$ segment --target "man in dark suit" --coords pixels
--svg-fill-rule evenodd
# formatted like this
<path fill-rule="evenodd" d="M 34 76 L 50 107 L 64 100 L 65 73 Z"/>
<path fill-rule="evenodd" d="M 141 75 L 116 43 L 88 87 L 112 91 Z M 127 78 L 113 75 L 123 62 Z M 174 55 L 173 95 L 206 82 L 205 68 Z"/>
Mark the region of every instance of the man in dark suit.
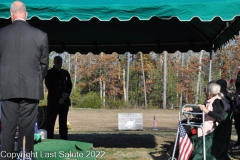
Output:
<path fill-rule="evenodd" d="M 54 136 L 54 127 L 57 115 L 59 115 L 59 130 L 60 138 L 63 139 L 67 140 L 68 138 L 67 117 L 69 109 L 70 104 L 70 100 L 69 97 L 71 93 L 72 89 L 72 84 L 69 72 L 67 70 L 61 69 L 62 65 L 62 59 L 60 56 L 56 56 L 55 58 L 54 56 L 54 66 L 49 71 L 48 69 L 47 75 L 45 79 L 45 83 L 48 90 L 48 96 L 47 117 L 47 137 L 51 140 Z"/>
<path fill-rule="evenodd" d="M 2 154 L 7 153 L 12 153 L 14 150 L 14 143 L 16 127 L 18 124 L 19 128 L 19 133 L 18 150 L 21 151 L 23 144 L 23 137 L 27 138 L 25 148 L 27 152 L 32 152 L 34 145 L 34 125 L 36 121 L 39 100 L 44 99 L 43 88 L 43 80 L 47 72 L 49 56 L 48 41 L 47 34 L 31 26 L 26 22 L 27 14 L 25 5 L 21 1 L 16 1 L 11 4 L 10 12 L 11 14 L 12 24 L 0 29 L 0 82 L 0 97 L 2 101 L 2 142 L 1 146 Z M 10 157 L 6 157 L 1 159 L 10 159 Z"/>
<path fill-rule="evenodd" d="M 238 88 L 240 88 L 240 61 L 238 64 L 239 73 L 238 71 L 237 77 L 235 83 L 236 90 Z"/>
<path fill-rule="evenodd" d="M 237 141 L 236 143 L 232 145 L 232 149 L 238 149 L 239 151 L 240 147 L 240 71 L 239 71 L 237 75 L 236 82 L 235 80 L 236 94 L 235 92 L 233 100 L 234 102 L 234 124 L 236 131 L 237 135 L 238 139 L 237 137 Z M 240 70 L 240 61 L 238 64 L 238 69 Z"/>

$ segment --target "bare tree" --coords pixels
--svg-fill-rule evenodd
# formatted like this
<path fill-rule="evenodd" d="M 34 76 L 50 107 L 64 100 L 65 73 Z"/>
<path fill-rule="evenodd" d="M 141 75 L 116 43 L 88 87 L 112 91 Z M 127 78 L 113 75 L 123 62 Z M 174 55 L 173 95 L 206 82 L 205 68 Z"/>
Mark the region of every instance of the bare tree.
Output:
<path fill-rule="evenodd" d="M 147 109 L 147 100 L 146 89 L 146 85 L 145 76 L 143 64 L 142 52 L 140 52 L 141 59 L 141 63 L 142 73 L 143 78 L 144 92 L 145 106 Z"/>
<path fill-rule="evenodd" d="M 166 109 L 166 97 L 167 83 L 167 54 L 169 54 L 165 51 L 163 52 L 164 56 L 164 70 L 163 85 L 163 109 Z"/>
<path fill-rule="evenodd" d="M 183 95 L 183 91 L 181 87 L 179 102 L 179 106 L 180 110 L 182 106 Z M 184 63 L 184 53 L 181 53 L 181 65 L 183 69 Z M 183 71 L 181 75 L 181 80 L 183 80 Z"/>
<path fill-rule="evenodd" d="M 199 88 L 201 81 L 201 75 L 202 71 L 201 73 L 202 67 L 202 63 L 203 49 L 200 53 L 199 60 L 199 67 L 198 76 L 196 90 L 196 97 L 195 95 L 196 99 L 195 102 L 197 105 L 198 101 L 199 93 Z"/>

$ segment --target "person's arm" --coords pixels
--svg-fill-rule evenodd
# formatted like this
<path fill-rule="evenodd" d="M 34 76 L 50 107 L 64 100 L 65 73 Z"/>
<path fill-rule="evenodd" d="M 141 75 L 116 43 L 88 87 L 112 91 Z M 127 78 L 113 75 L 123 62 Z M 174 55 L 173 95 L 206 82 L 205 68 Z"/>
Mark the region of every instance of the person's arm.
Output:
<path fill-rule="evenodd" d="M 225 119 L 225 115 L 224 108 L 222 100 L 218 99 L 217 99 L 213 102 L 212 107 L 213 105 L 213 111 L 209 111 L 207 114 L 212 117 L 216 119 L 217 121 L 221 121 Z"/>
<path fill-rule="evenodd" d="M 200 108 L 192 107 L 188 107 L 190 108 L 184 108 L 184 111 L 189 112 L 201 112 Z"/>
<path fill-rule="evenodd" d="M 44 79 L 47 73 L 49 61 L 49 52 L 48 39 L 47 34 L 45 34 L 43 40 L 42 53 L 41 55 L 40 62 L 42 73 L 42 78 Z"/>
<path fill-rule="evenodd" d="M 48 70 L 46 77 L 45 75 L 45 84 L 47 89 L 49 90 L 50 89 L 52 85 L 51 84 L 51 80 L 49 72 L 50 73 Z"/>

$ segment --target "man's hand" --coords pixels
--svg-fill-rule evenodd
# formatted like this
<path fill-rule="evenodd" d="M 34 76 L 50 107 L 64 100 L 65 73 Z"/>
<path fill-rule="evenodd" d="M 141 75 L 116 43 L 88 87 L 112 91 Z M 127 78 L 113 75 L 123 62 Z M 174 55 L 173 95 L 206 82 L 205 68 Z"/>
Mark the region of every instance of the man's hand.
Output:
<path fill-rule="evenodd" d="M 59 100 L 59 104 L 63 104 L 64 103 L 64 99 L 61 97 Z"/>
<path fill-rule="evenodd" d="M 69 95 L 68 93 L 62 93 L 62 97 L 65 101 Z"/>

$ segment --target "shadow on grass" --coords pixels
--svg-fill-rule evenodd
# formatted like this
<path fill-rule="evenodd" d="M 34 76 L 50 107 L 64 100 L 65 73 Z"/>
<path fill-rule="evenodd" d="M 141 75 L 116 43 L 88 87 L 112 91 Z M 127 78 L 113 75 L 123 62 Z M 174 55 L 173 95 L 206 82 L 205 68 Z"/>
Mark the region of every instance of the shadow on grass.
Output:
<path fill-rule="evenodd" d="M 165 141 L 164 144 L 162 144 L 159 150 L 161 151 L 159 151 L 157 150 L 153 152 L 150 152 L 149 154 L 152 158 L 154 160 L 169 160 L 169 159 L 173 150 L 174 144 L 172 141 Z M 236 160 L 240 159 L 240 150 L 233 149 L 230 147 L 229 146 L 228 154 L 230 155 L 232 159 Z M 231 145 L 237 142 L 235 142 L 232 140 L 231 139 L 230 145 Z M 169 154 L 167 154 L 168 152 Z M 170 154 L 170 156 L 168 155 Z"/>
<path fill-rule="evenodd" d="M 232 147 L 229 147 L 229 151 L 228 152 L 231 157 L 231 158 L 236 159 L 240 159 L 240 150 L 238 149 L 232 149 Z M 231 139 L 230 146 L 231 146 L 237 142 L 232 140 Z"/>
<path fill-rule="evenodd" d="M 90 133 L 92 134 L 70 134 L 68 135 L 68 139 L 74 141 L 78 141 L 92 143 L 94 147 L 114 148 L 155 148 L 157 144 L 156 144 L 154 135 L 148 134 L 127 134 L 121 133 L 117 134 L 93 133 L 95 134 Z M 56 135 L 55 138 L 58 139 L 60 135 Z"/>
<path fill-rule="evenodd" d="M 159 151 L 157 150 L 153 152 L 150 152 L 149 154 L 152 158 L 154 160 L 169 160 L 170 157 L 169 154 L 166 153 L 170 153 L 171 154 L 173 149 L 173 145 L 174 145 L 173 141 L 165 141 L 161 146 L 159 149 Z"/>

